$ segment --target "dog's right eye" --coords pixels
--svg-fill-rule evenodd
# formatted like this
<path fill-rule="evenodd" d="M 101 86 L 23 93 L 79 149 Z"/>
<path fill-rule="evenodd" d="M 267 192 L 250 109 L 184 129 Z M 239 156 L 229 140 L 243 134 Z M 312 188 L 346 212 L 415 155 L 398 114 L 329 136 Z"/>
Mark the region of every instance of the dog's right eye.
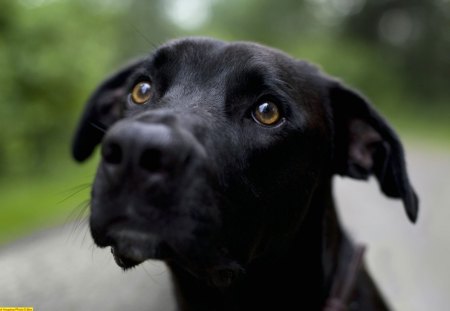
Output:
<path fill-rule="evenodd" d="M 132 91 L 131 94 L 131 98 L 134 104 L 141 105 L 145 103 L 151 98 L 152 92 L 152 87 L 150 83 L 151 82 L 142 81 L 144 82 L 140 82 L 134 86 Z"/>
<path fill-rule="evenodd" d="M 265 101 L 256 106 L 252 114 L 253 119 L 258 123 L 267 126 L 273 126 L 279 123 L 280 120 L 282 120 L 282 115 L 277 105 L 274 103 L 270 101 Z"/>

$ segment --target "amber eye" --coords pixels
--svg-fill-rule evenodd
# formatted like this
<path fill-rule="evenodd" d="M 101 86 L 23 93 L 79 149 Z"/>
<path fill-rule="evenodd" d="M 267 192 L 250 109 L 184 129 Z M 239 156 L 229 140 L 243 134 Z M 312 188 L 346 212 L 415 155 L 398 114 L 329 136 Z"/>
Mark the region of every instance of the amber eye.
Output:
<path fill-rule="evenodd" d="M 266 101 L 256 106 L 253 112 L 253 116 L 254 120 L 263 125 L 268 125 L 266 126 L 274 125 L 278 122 L 279 122 L 281 118 L 281 114 L 278 107 L 275 103 L 268 101 Z"/>
<path fill-rule="evenodd" d="M 148 101 L 151 97 L 151 92 L 152 94 L 151 88 L 152 88 L 150 83 L 148 82 L 141 82 L 137 84 L 136 84 L 133 89 L 131 95 L 132 102 L 139 105 L 141 105 Z"/>

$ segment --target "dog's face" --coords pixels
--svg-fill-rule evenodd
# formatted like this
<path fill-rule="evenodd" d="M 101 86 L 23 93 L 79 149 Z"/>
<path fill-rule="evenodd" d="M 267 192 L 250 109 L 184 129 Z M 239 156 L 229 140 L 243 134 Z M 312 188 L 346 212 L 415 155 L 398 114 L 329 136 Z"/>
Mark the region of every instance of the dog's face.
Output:
<path fill-rule="evenodd" d="M 361 179 L 375 174 L 385 195 L 403 198 L 410 219 L 416 220 L 417 200 L 406 174 L 401 146 L 394 133 L 362 97 L 322 74 L 306 62 L 298 61 L 278 51 L 251 43 L 227 43 L 206 39 L 185 39 L 166 44 L 146 58 L 137 61 L 105 81 L 89 100 L 75 137 L 73 152 L 76 159 L 82 161 L 90 155 L 97 144 L 101 143 L 101 158 L 92 192 L 90 224 L 94 240 L 100 247 L 111 246 L 118 265 L 128 268 L 150 258 L 164 259 L 181 265 L 191 272 L 202 277 L 223 269 L 238 269 L 269 250 L 272 244 L 293 236 L 301 225 L 317 188 L 335 173 Z"/>

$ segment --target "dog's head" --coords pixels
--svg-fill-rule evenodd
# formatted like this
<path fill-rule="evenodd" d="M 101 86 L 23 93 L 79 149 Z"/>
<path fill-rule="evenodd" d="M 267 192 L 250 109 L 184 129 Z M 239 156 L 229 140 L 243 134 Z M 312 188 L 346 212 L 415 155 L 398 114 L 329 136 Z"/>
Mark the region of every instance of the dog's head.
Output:
<path fill-rule="evenodd" d="M 97 145 L 101 144 L 101 158 L 92 192 L 90 226 L 94 240 L 100 247 L 111 246 L 118 264 L 126 269 L 151 257 L 178 263 L 195 274 L 206 276 L 223 267 L 238 267 L 265 253 L 277 239 L 289 239 L 301 225 L 317 188 L 335 173 L 365 180 L 372 175 L 376 176 L 382 190 L 387 196 L 402 199 L 409 219 L 415 222 L 418 206 L 417 199 L 408 179 L 401 145 L 395 133 L 362 96 L 323 74 L 306 62 L 296 60 L 278 51 L 252 43 L 228 43 L 207 39 L 185 39 L 168 43 L 144 59 L 140 59 L 109 78 L 96 90 L 88 102 L 74 139 L 73 156 L 80 162 L 89 157 Z"/>

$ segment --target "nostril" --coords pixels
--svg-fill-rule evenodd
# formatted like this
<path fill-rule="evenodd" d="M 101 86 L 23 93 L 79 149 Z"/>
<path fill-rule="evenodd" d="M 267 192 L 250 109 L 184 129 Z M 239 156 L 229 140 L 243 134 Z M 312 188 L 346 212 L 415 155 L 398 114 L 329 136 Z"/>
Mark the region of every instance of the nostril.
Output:
<path fill-rule="evenodd" d="M 104 161 L 110 164 L 120 164 L 122 161 L 123 154 L 122 153 L 122 148 L 116 143 L 109 143 L 102 147 L 102 154 Z"/>
<path fill-rule="evenodd" d="M 162 154 L 160 150 L 156 149 L 146 149 L 142 154 L 139 160 L 139 165 L 144 169 L 150 172 L 155 172 L 161 170 L 162 166 Z"/>

